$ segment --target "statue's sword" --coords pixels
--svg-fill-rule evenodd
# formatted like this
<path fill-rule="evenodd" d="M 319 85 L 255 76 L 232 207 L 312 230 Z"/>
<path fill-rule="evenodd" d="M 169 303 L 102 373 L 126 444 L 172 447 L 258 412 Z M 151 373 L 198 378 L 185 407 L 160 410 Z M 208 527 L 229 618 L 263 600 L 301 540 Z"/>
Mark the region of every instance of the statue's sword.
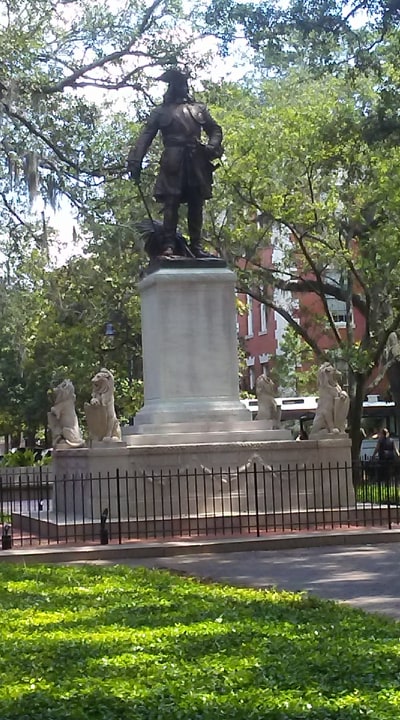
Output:
<path fill-rule="evenodd" d="M 135 183 L 138 189 L 139 195 L 145 208 L 148 217 L 155 233 L 157 232 L 157 227 L 155 222 L 151 214 L 150 209 L 142 189 L 139 181 Z M 182 239 L 185 251 L 188 256 L 193 258 L 195 257 L 186 242 Z M 179 238 L 176 239 L 179 241 Z"/>
<path fill-rule="evenodd" d="M 135 183 L 137 187 L 139 194 L 140 197 L 146 211 L 148 217 L 150 221 L 153 228 L 154 232 L 156 232 L 156 226 L 150 211 L 150 209 L 145 196 L 141 187 L 140 181 Z"/>

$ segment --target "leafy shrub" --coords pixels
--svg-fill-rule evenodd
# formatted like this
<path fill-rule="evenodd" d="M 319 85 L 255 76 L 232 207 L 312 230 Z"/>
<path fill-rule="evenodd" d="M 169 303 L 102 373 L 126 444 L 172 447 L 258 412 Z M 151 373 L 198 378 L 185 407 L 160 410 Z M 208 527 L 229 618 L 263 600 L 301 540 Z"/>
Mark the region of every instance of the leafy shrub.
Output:
<path fill-rule="evenodd" d="M 14 452 L 10 452 L 5 454 L 2 460 L 1 465 L 5 467 L 25 467 L 34 465 L 36 460 L 34 451 L 30 449 L 19 449 Z"/>
<path fill-rule="evenodd" d="M 50 464 L 52 459 L 51 451 L 47 450 L 43 451 L 40 450 L 24 449 L 20 448 L 20 449 L 6 453 L 0 463 L 0 467 L 17 467 L 40 466 L 46 466 Z M 42 451 L 45 454 L 42 457 Z"/>
<path fill-rule="evenodd" d="M 47 454 L 38 464 L 43 465 L 41 466 L 46 466 L 50 465 L 52 461 L 52 458 L 51 454 Z"/>

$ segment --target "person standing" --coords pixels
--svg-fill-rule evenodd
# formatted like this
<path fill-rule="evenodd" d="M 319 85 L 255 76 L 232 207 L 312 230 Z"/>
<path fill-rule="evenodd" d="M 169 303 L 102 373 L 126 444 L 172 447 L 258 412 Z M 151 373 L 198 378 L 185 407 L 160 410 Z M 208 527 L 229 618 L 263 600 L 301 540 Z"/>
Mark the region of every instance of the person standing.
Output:
<path fill-rule="evenodd" d="M 388 482 L 390 479 L 392 469 L 395 458 L 399 456 L 399 453 L 394 441 L 390 436 L 389 430 L 387 428 L 383 428 L 380 433 L 376 446 L 372 455 L 372 459 L 378 456 L 380 467 L 379 477 L 381 482 Z"/>

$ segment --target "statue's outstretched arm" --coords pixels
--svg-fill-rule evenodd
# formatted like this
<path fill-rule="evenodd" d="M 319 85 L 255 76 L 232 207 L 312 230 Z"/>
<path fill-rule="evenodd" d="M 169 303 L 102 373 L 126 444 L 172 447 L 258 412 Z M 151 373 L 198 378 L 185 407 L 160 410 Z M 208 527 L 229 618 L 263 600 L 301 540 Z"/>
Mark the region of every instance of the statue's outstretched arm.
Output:
<path fill-rule="evenodd" d="M 140 134 L 135 144 L 131 149 L 128 155 L 128 171 L 134 180 L 139 181 L 143 158 L 146 154 L 159 129 L 158 114 L 154 112 L 150 116 L 144 128 Z"/>

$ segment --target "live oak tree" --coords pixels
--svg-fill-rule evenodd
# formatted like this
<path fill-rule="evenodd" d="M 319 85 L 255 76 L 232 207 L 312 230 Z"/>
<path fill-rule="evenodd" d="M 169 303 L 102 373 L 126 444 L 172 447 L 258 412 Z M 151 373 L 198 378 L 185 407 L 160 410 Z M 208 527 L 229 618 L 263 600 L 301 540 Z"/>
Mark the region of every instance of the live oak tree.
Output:
<path fill-rule="evenodd" d="M 5 258 L 1 284 L 8 303 L 3 305 L 0 322 L 1 429 L 4 433 L 28 428 L 32 433 L 46 420 L 47 390 L 53 371 L 69 372 L 77 386 L 78 398 L 82 399 L 85 385 L 101 360 L 114 368 L 124 417 L 134 412 L 140 399 L 138 303 L 135 288 L 138 276 L 139 258 L 132 228 L 143 212 L 125 175 L 127 149 L 139 128 L 134 123 L 148 113 L 154 102 L 149 90 L 161 68 L 178 62 L 196 71 L 206 53 L 194 43 L 201 35 L 194 27 L 195 17 L 174 0 L 114 2 L 81 0 L 0 0 L 2 59 L 0 65 L 0 251 Z M 64 196 L 77 214 L 86 240 L 91 239 L 90 258 L 71 261 L 66 268 L 56 269 L 49 264 L 49 251 L 54 235 L 49 225 L 49 208 L 56 210 Z M 112 346 L 104 347 L 104 328 L 107 322 L 113 325 Z M 129 120 L 125 107 L 129 101 Z"/>
<path fill-rule="evenodd" d="M 329 326 L 335 350 L 333 359 L 350 364 L 351 415 L 354 457 L 358 454 L 358 432 L 363 394 L 371 378 L 371 371 L 380 363 L 387 338 L 398 325 L 397 259 L 398 255 L 398 190 L 397 173 L 400 126 L 398 111 L 400 84 L 397 59 L 400 47 L 400 15 L 398 3 L 379 0 L 344 3 L 338 2 L 291 0 L 283 6 L 268 2 L 237 2 L 233 0 L 212 0 L 208 9 L 210 28 L 220 37 L 223 50 L 227 52 L 235 38 L 243 36 L 252 50 L 256 74 L 249 73 L 249 82 L 257 91 L 253 102 L 237 103 L 233 110 L 233 118 L 248 113 L 250 133 L 240 149 L 241 163 L 235 154 L 233 180 L 237 198 L 221 212 L 228 222 L 219 232 L 217 240 L 230 238 L 229 219 L 235 214 L 238 219 L 246 218 L 245 205 L 255 217 L 262 217 L 263 229 L 256 232 L 254 223 L 237 227 L 232 235 L 239 241 L 241 258 L 253 261 L 266 239 L 283 231 L 284 243 L 277 273 L 269 273 L 270 285 L 299 293 L 311 291 L 319 296 L 323 309 L 319 317 L 310 316 L 310 325 Z M 335 328 L 326 296 L 342 301 L 347 322 L 345 343 Z M 351 319 L 355 307 L 365 322 L 361 342 L 355 342 Z M 296 326 L 303 338 L 307 335 L 315 353 L 322 355 L 321 344 L 304 326 Z M 277 122 L 265 106 L 275 103 L 272 86 L 280 96 Z M 253 155 L 249 147 L 256 136 L 258 148 L 267 149 L 262 163 L 262 151 Z M 315 92 L 319 82 L 320 110 L 315 116 Z M 260 92 L 260 84 L 270 78 L 268 94 Z M 266 287 L 266 272 L 253 282 Z M 293 320 L 285 307 L 279 307 L 290 324 Z M 294 267 L 301 267 L 302 275 L 289 276 Z M 250 293 L 251 272 L 243 284 Z M 275 142 L 277 158 L 269 150 Z M 281 203 L 274 203 L 280 194 L 286 199 Z M 271 193 L 272 201 L 265 201 L 265 193 Z M 264 295 L 264 300 L 272 305 L 272 297 Z M 248 241 L 243 242 L 243 227 Z M 259 182 L 252 182 L 258 172 Z M 259 110 L 263 118 L 257 121 Z"/>
<path fill-rule="evenodd" d="M 209 28 L 220 40 L 222 51 L 227 54 L 236 39 L 245 39 L 253 52 L 253 62 L 263 72 L 270 72 L 275 76 L 284 74 L 288 69 L 303 64 L 316 73 L 346 74 L 350 78 L 374 70 L 379 72 L 379 60 L 374 51 L 393 42 L 393 37 L 400 28 L 400 10 L 397 0 L 351 0 L 347 3 L 340 0 L 291 0 L 284 3 L 277 3 L 272 0 L 241 1 L 235 0 L 210 0 L 206 15 Z"/>
<path fill-rule="evenodd" d="M 314 323 L 316 333 L 297 323 L 298 331 L 319 355 L 323 354 L 317 334 L 329 334 L 339 358 L 350 364 L 353 402 L 353 430 L 357 428 L 363 393 L 391 330 L 398 327 L 397 259 L 398 195 L 398 43 L 396 6 L 380 3 L 343 6 L 335 3 L 290 3 L 284 11 L 266 3 L 252 4 L 215 1 L 210 8 L 208 23 L 228 44 L 240 24 L 255 53 L 257 73 L 246 88 L 229 86 L 207 89 L 213 112 L 225 129 L 226 158 L 216 177 L 215 199 L 207 207 L 208 222 L 217 247 L 222 247 L 232 263 L 241 257 L 240 285 L 274 308 L 277 300 L 267 286 L 296 293 L 311 292 L 318 296 L 325 311 Z M 156 0 L 150 5 L 133 0 L 123 4 L 69 0 L 15 3 L 0 0 L 3 21 L 0 31 L 3 59 L 0 69 L 0 110 L 2 126 L 0 168 L 1 245 L 11 259 L 16 252 L 18 268 L 35 246 L 44 258 L 51 239 L 45 215 L 41 224 L 33 224 L 27 200 L 38 198 L 55 207 L 63 193 L 86 221 L 82 229 L 89 241 L 92 258 L 70 264 L 68 272 L 45 272 L 43 282 L 26 278 L 17 292 L 33 292 L 46 316 L 40 331 L 33 322 L 33 334 L 37 339 L 37 357 L 42 357 L 46 330 L 54 334 L 54 352 L 70 337 L 80 359 L 78 338 L 114 318 L 120 337 L 126 318 L 117 313 L 134 301 L 127 277 L 119 278 L 119 253 L 136 258 L 129 270 L 135 279 L 138 266 L 133 225 L 143 212 L 124 176 L 127 147 L 138 131 L 137 123 L 152 106 L 151 79 L 161 66 L 174 64 L 176 60 L 196 68 L 193 35 L 179 3 Z M 345 302 L 348 321 L 345 338 L 338 334 L 326 295 Z M 273 237 L 280 250 L 273 269 L 260 264 L 260 249 Z M 361 343 L 354 342 L 351 314 L 354 308 L 363 316 L 365 328 Z M 79 322 L 79 313 L 58 313 L 57 292 L 61 293 L 63 309 L 77 305 L 86 323 Z M 367 10 L 367 21 L 355 31 L 351 21 L 358 9 Z M 123 95 L 131 100 L 130 119 L 114 104 Z M 101 310 L 90 314 L 90 287 Z M 297 324 L 287 307 L 278 308 L 292 326 Z M 151 187 L 152 162 L 143 177 Z M 109 278 L 110 292 L 105 290 L 103 271 Z M 133 308 L 128 310 L 129 322 L 135 324 Z M 102 105 L 97 99 L 103 91 L 107 98 Z M 14 274 L 4 273 L 9 286 Z M 24 357 L 35 358 L 34 348 Z M 93 356 L 87 349 L 88 368 Z M 260 85 L 260 75 L 269 80 Z"/>
<path fill-rule="evenodd" d="M 49 268 L 39 251 L 35 250 L 15 267 L 9 283 L 0 283 L 2 302 L 0 314 L 0 433 L 18 438 L 21 432 L 32 441 L 37 433 L 46 427 L 47 415 L 51 402 L 50 388 L 67 377 L 73 381 L 77 397 L 77 408 L 82 419 L 83 404 L 91 398 L 91 378 L 103 365 L 112 370 L 115 376 L 117 409 L 120 419 L 125 421 L 142 405 L 140 318 L 138 298 L 133 285 L 137 271 L 137 259 L 121 247 L 109 260 L 93 252 L 91 256 L 72 259 L 60 268 Z"/>
<path fill-rule="evenodd" d="M 54 208 L 62 195 L 68 197 L 73 206 L 83 211 L 89 199 L 99 193 L 105 180 L 124 172 L 128 140 L 121 129 L 122 113 L 117 117 L 114 110 L 123 97 L 131 102 L 131 117 L 140 118 L 152 102 L 147 90 L 159 68 L 176 62 L 196 68 L 202 57 L 193 48 L 197 36 L 179 2 L 168 0 L 155 0 L 151 3 L 134 0 L 111 3 L 101 0 L 95 4 L 88 0 L 0 0 L 0 43 L 2 50 L 0 69 L 0 118 L 1 122 L 0 153 L 0 218 L 17 242 L 20 228 L 30 231 L 32 242 L 39 246 L 47 243 L 45 228 L 37 233 L 31 226 L 26 195 L 33 201 L 37 196 Z"/>
<path fill-rule="evenodd" d="M 330 357 L 348 364 L 352 404 L 351 423 L 354 456 L 358 455 L 358 437 L 363 397 L 375 369 L 379 364 L 390 332 L 397 329 L 400 323 L 399 271 L 400 263 L 398 231 L 400 215 L 399 147 L 385 139 L 368 137 L 369 119 L 382 98 L 373 78 L 360 78 L 351 83 L 339 77 L 316 78 L 303 69 L 280 79 L 270 79 L 256 92 L 228 86 L 220 104 L 219 117 L 225 130 L 226 160 L 220 170 L 209 227 L 216 227 L 215 242 L 232 263 L 239 267 L 239 287 L 279 312 L 309 344 L 318 359 L 326 359 L 325 347 L 332 347 Z M 270 290 L 292 292 L 299 300 L 306 293 L 319 299 L 319 312 L 300 324 L 295 313 Z M 328 298 L 342 302 L 346 325 L 344 332 L 338 331 Z M 274 263 L 266 265 L 261 251 L 271 242 L 275 249 Z M 359 314 L 360 337 L 356 337 L 353 325 L 355 313 Z"/>

